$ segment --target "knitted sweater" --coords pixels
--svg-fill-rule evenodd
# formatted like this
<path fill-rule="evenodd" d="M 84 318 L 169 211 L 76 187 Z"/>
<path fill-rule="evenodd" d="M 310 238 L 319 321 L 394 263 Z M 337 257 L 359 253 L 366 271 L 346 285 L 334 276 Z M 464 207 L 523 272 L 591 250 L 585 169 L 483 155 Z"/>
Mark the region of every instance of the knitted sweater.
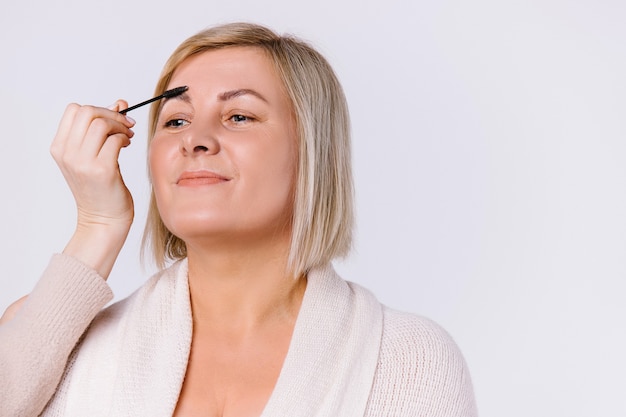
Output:
<path fill-rule="evenodd" d="M 191 322 L 186 263 L 182 261 L 157 274 L 132 296 L 98 312 L 112 296 L 107 284 L 93 271 L 68 256 L 56 255 L 29 298 L 13 321 L 0 327 L 0 416 L 172 416 L 185 374 L 191 341 Z M 288 353 L 279 378 L 262 416 L 367 416 L 474 417 L 476 411 L 469 374 L 459 350 L 445 331 L 429 320 L 382 307 L 369 292 L 338 277 L 329 265 L 311 272 Z"/>

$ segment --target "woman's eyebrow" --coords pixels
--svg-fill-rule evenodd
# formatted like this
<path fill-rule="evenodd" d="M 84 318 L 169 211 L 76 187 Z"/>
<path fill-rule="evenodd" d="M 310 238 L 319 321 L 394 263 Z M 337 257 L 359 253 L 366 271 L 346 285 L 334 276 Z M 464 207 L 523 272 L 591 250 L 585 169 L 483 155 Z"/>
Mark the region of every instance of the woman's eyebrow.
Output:
<path fill-rule="evenodd" d="M 221 101 L 226 101 L 245 95 L 252 95 L 267 103 L 268 101 L 261 94 L 254 90 L 250 89 L 235 89 L 237 90 L 232 90 L 221 93 L 217 98 Z"/>
<path fill-rule="evenodd" d="M 167 101 L 174 100 L 179 100 L 183 101 L 187 103 L 191 103 L 191 99 L 187 92 L 185 92 L 183 93 L 172 97 L 166 98 L 163 100 L 162 105 L 164 105 Z"/>

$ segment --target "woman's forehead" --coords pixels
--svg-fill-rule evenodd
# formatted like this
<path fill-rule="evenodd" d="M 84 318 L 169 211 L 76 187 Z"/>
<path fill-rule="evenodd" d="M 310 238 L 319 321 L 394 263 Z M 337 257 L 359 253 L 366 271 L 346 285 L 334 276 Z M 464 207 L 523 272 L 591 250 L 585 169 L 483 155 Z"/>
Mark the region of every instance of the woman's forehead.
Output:
<path fill-rule="evenodd" d="M 268 104 L 278 104 L 293 107 L 285 85 L 268 53 L 260 47 L 238 46 L 211 50 L 202 52 L 185 59 L 177 68 L 170 79 L 167 87 L 182 85 L 187 85 L 190 89 L 178 98 L 190 101 L 200 96 L 222 101 L 247 95 L 264 101 Z"/>
<path fill-rule="evenodd" d="M 170 84 L 174 84 L 180 79 L 189 77 L 208 81 L 212 77 L 218 77 L 252 82 L 259 81 L 266 83 L 282 83 L 272 61 L 266 52 L 259 47 L 241 46 L 236 46 L 205 51 L 188 57 L 179 64 L 171 77 Z"/>

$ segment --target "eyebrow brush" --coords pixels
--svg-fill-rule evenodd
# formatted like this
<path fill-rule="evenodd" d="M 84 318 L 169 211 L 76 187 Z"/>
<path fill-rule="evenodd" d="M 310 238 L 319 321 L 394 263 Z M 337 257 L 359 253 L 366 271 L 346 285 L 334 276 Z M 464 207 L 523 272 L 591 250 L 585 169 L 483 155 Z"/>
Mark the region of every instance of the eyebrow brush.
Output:
<path fill-rule="evenodd" d="M 158 100 L 165 98 L 170 98 L 175 97 L 183 93 L 188 90 L 188 86 L 177 87 L 166 91 L 162 94 L 140 103 L 123 110 L 119 111 L 120 114 L 125 114 L 130 111 L 138 108 Z"/>

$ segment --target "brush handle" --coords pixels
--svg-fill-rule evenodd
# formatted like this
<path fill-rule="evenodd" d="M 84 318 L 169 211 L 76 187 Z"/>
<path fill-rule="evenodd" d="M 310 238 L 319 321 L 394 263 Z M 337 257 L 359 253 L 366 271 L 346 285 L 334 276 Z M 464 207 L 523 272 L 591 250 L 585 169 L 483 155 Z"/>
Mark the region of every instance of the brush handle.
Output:
<path fill-rule="evenodd" d="M 120 114 L 125 114 L 130 111 L 164 98 L 170 98 L 175 97 L 183 93 L 188 90 L 188 86 L 177 87 L 166 91 L 162 94 L 140 103 L 132 106 L 126 109 L 119 111 Z"/>

